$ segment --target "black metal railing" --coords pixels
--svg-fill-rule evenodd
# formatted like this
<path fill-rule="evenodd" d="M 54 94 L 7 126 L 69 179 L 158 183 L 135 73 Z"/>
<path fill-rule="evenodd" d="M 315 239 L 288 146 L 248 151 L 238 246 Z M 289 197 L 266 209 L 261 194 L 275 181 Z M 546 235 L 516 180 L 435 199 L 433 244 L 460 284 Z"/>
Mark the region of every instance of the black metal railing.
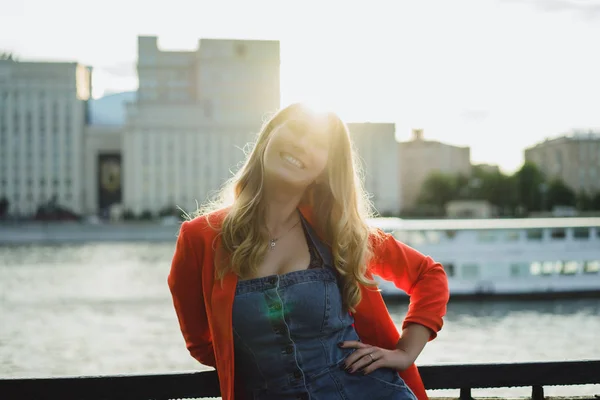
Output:
<path fill-rule="evenodd" d="M 162 400 L 219 397 L 218 379 L 215 371 L 167 374 L 63 377 L 52 378 L 0 379 L 0 399 L 5 400 L 147 400 Z M 477 388 L 532 387 L 532 400 L 542 400 L 544 396 L 544 386 L 554 386 L 592 384 L 600 384 L 600 360 L 588 361 L 456 365 L 421 366 L 420 370 L 426 389 L 460 389 L 460 400 L 471 400 L 471 390 Z"/>

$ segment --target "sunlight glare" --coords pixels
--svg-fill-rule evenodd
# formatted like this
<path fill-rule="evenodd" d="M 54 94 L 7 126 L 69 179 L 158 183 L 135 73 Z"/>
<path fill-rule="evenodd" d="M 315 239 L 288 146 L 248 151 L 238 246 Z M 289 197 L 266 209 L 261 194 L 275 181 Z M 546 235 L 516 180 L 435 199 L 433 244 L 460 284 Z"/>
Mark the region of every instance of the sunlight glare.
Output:
<path fill-rule="evenodd" d="M 309 100 L 303 99 L 304 100 L 291 101 L 286 104 L 282 104 L 282 108 L 294 103 L 300 103 L 308 110 L 316 115 L 322 115 L 331 112 L 338 114 L 334 106 L 334 102 L 330 101 L 326 101 L 323 97 L 316 97 Z"/>

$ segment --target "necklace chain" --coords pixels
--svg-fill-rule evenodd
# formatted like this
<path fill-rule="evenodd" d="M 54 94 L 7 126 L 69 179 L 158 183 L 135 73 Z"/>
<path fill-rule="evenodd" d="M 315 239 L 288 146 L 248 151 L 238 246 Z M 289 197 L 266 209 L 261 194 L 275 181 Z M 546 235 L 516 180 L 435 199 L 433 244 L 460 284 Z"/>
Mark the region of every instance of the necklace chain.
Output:
<path fill-rule="evenodd" d="M 278 237 L 276 238 L 272 238 L 269 240 L 270 250 L 273 250 L 277 242 L 278 241 L 284 236 L 297 226 L 301 221 L 301 219 L 299 219 L 295 224 L 284 233 Z"/>

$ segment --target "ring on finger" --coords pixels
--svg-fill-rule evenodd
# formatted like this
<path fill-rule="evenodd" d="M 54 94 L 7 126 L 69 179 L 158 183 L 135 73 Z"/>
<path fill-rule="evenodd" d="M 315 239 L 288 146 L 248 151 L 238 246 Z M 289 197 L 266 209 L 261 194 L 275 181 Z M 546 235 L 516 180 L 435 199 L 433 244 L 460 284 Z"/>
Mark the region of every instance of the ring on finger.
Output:
<path fill-rule="evenodd" d="M 375 362 L 375 360 L 371 353 L 366 354 L 371 358 L 372 362 L 371 360 L 371 363 Z"/>

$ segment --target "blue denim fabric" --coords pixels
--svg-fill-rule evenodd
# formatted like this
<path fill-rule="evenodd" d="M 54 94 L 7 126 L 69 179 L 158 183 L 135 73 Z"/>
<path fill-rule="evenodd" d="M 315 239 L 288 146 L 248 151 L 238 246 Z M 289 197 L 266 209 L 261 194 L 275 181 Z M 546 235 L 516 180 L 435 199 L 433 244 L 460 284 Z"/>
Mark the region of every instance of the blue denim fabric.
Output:
<path fill-rule="evenodd" d="M 275 275 L 238 282 L 233 309 L 233 320 L 236 376 L 242 379 L 246 390 L 246 398 L 256 400 L 307 399 L 318 400 L 341 399 L 361 399 L 416 400 L 414 395 L 395 371 L 387 368 L 381 368 L 366 376 L 360 373 L 350 374 L 344 370 L 343 361 L 354 349 L 340 349 L 336 343 L 349 340 L 360 340 L 352 325 L 353 317 L 342 309 L 342 300 L 336 274 L 331 265 L 331 253 L 319 240 L 308 223 L 303 221 L 309 244 L 315 246 L 324 263 L 322 268 L 302 270 L 280 275 Z"/>

